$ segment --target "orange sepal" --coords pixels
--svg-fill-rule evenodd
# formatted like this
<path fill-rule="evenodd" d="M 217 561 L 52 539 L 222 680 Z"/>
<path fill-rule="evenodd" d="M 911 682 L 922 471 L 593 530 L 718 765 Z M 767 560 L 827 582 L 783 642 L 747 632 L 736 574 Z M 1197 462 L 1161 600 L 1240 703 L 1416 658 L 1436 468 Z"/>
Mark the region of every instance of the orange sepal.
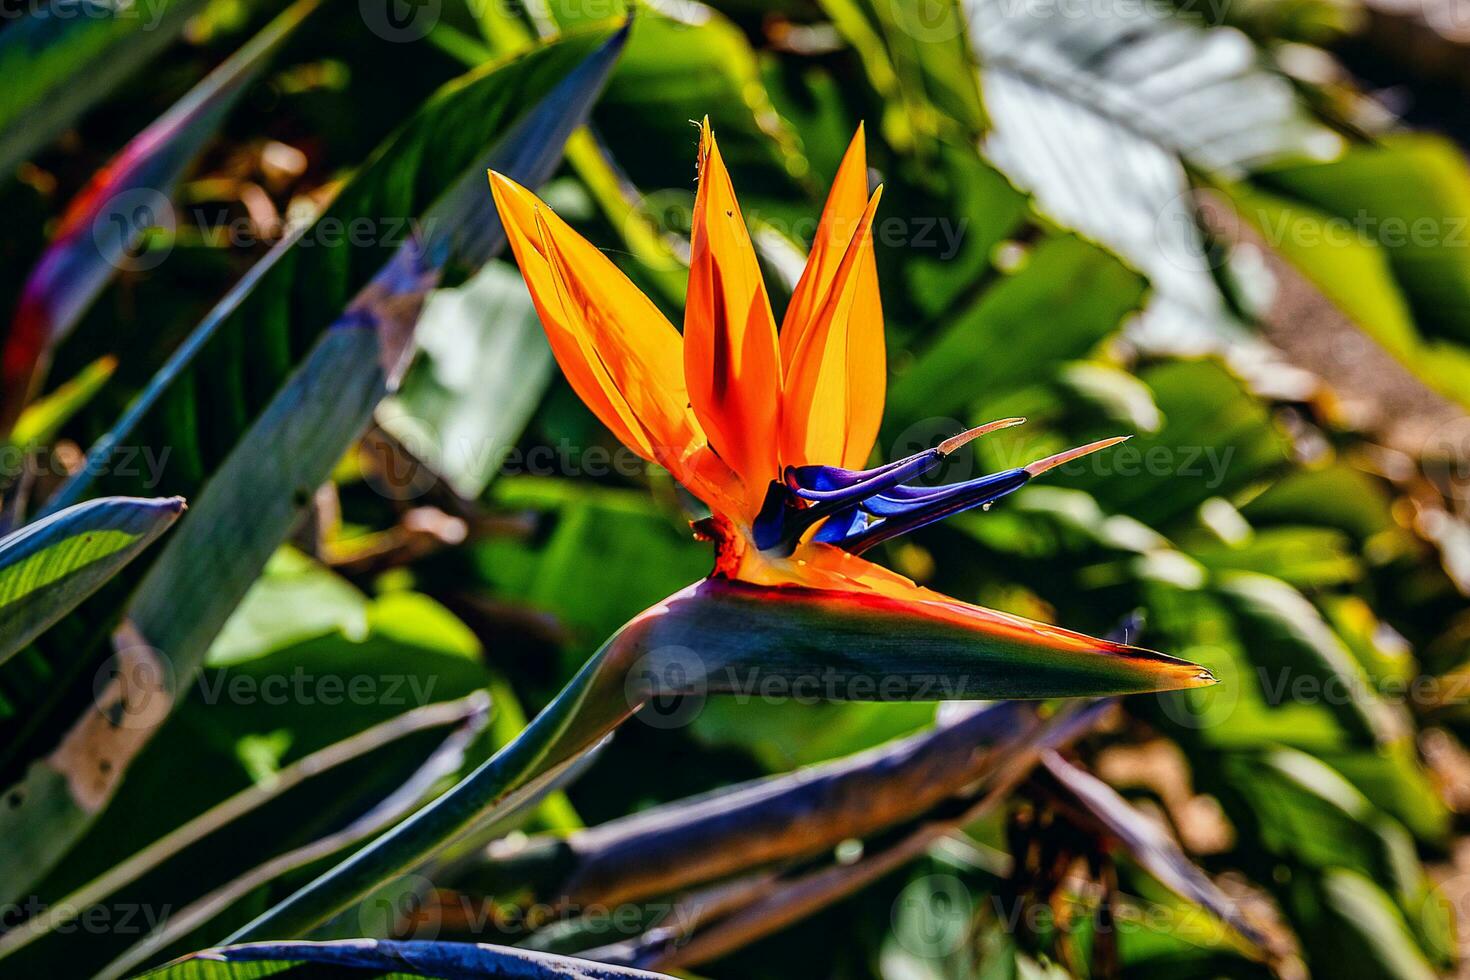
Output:
<path fill-rule="evenodd" d="M 691 405 L 715 452 L 737 473 L 745 487 L 740 517 L 751 520 L 759 509 L 767 484 L 777 476 L 777 430 L 781 382 L 776 327 L 758 262 L 728 175 L 706 120 L 701 130 L 699 184 L 693 215 L 690 274 L 684 328 L 684 368 Z"/>
<path fill-rule="evenodd" d="M 646 459 L 664 466 L 695 493 L 707 498 L 722 488 L 708 486 L 710 467 L 690 465 L 703 448 L 703 434 L 691 410 L 684 383 L 682 339 L 661 312 L 610 260 L 567 225 L 529 191 L 498 173 L 490 174 L 490 183 L 501 219 L 556 358 L 573 389 L 620 441 Z"/>
<path fill-rule="evenodd" d="M 885 364 L 882 320 L 873 265 L 872 221 L 881 195 L 881 186 L 870 199 L 834 272 L 822 303 L 815 311 L 785 372 L 781 441 L 782 463 L 788 465 L 819 464 L 858 468 L 867 460 L 881 423 L 885 382 Z"/>

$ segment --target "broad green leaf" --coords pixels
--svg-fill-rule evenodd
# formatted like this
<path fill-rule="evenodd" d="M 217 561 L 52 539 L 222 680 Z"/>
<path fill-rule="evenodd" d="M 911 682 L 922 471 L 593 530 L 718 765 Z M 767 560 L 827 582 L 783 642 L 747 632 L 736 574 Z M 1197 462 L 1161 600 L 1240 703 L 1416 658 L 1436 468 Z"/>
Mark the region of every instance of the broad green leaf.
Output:
<path fill-rule="evenodd" d="M 256 943 L 203 951 L 142 975 L 139 980 L 246 980 L 276 976 L 296 976 L 304 970 L 320 969 L 345 978 L 356 976 L 380 978 L 443 977 L 495 980 L 666 980 L 666 975 L 525 950 L 471 943 L 373 940 L 366 939 L 323 942 Z"/>
<path fill-rule="evenodd" d="M 1282 526 L 1253 531 L 1246 540 L 1236 543 L 1203 540 L 1182 543 L 1182 550 L 1213 572 L 1242 571 L 1270 574 L 1298 588 L 1310 589 L 1349 584 L 1361 579 L 1363 571 L 1346 535 L 1336 529 L 1310 526 Z"/>
<path fill-rule="evenodd" d="M 185 508 L 182 498 L 146 499 L 114 497 L 94 500 L 53 514 L 0 539 L 0 649 L 0 664 L 7 660 L 109 580 L 176 521 Z"/>
<path fill-rule="evenodd" d="M 1156 432 L 1138 432 L 1130 441 L 1089 463 L 1060 469 L 1057 482 L 1090 491 L 1106 511 L 1125 513 L 1156 526 L 1195 510 L 1208 498 L 1230 495 L 1287 467 L 1287 445 L 1264 406 L 1223 365 L 1211 360 L 1168 362 L 1140 371 L 1140 379 L 1149 387 L 1165 424 Z"/>
<path fill-rule="evenodd" d="M 529 420 L 552 377 L 552 356 L 540 323 L 519 273 L 503 264 L 491 263 L 461 288 L 432 293 L 415 334 L 420 353 L 398 392 L 380 404 L 376 414 L 379 424 L 440 475 L 463 497 L 475 499 L 491 481 Z"/>
<path fill-rule="evenodd" d="M 1050 374 L 1052 359 L 1083 355 L 1118 326 L 1121 319 L 1139 305 L 1145 288 L 1137 275 L 1097 247 L 1071 235 L 1055 235 L 1040 242 L 1019 270 L 998 281 L 970 308 L 962 312 L 890 383 L 885 425 L 891 428 L 961 412 L 977 399 L 992 399 L 994 392 L 1016 388 Z M 1045 324 L 1047 356 L 1039 359 L 1029 345 L 1016 342 L 1016 333 L 1027 325 Z"/>
<path fill-rule="evenodd" d="M 368 603 L 359 591 L 338 576 L 289 548 L 276 553 L 221 629 L 208 651 L 207 664 L 218 668 L 257 658 L 303 641 L 338 632 L 352 638 L 361 638 L 368 630 Z"/>
<path fill-rule="evenodd" d="M 1355 146 L 1335 162 L 1281 168 L 1266 175 L 1267 182 L 1334 215 L 1338 232 L 1381 248 L 1412 305 L 1421 332 L 1470 344 L 1470 183 L 1470 171 L 1461 149 L 1444 137 L 1431 134 L 1393 134 L 1372 145 Z M 1373 331 L 1380 325 L 1369 322 L 1363 326 Z"/>
<path fill-rule="evenodd" d="M 1194 583 L 1181 586 L 1143 568 L 1143 598 L 1152 637 L 1176 654 L 1207 665 L 1222 683 L 1207 690 L 1175 692 L 1158 698 L 1158 711 L 1177 739 L 1196 747 L 1209 746 L 1224 750 L 1245 750 L 1287 744 L 1317 752 L 1363 745 L 1362 725 L 1352 711 L 1339 704 L 1326 704 L 1321 697 L 1308 701 L 1291 696 L 1292 669 L 1260 670 L 1255 661 L 1256 651 L 1247 646 L 1225 601 Z M 1319 692 L 1324 685 L 1322 668 L 1310 659 L 1300 665 L 1307 684 Z M 1350 682 L 1343 680 L 1342 690 L 1351 691 Z"/>
<path fill-rule="evenodd" d="M 1400 719 L 1391 706 L 1377 698 L 1375 688 L 1356 659 L 1306 599 L 1288 584 L 1268 575 L 1244 572 L 1222 573 L 1215 589 L 1233 618 L 1235 628 L 1250 655 L 1262 688 L 1273 703 L 1295 702 L 1327 705 L 1346 729 L 1368 744 L 1387 741 L 1400 729 Z"/>
<path fill-rule="evenodd" d="M 1325 871 L 1344 870 L 1360 874 L 1378 883 L 1405 914 L 1417 915 L 1431 891 L 1416 858 L 1413 842 L 1402 826 L 1381 812 L 1340 774 L 1316 758 L 1295 750 L 1281 749 L 1258 754 L 1240 753 L 1222 756 L 1218 774 L 1197 774 L 1203 785 L 1226 794 L 1221 799 L 1233 823 L 1250 837 L 1248 847 L 1258 847 L 1278 859 L 1287 859 L 1299 866 Z"/>
<path fill-rule="evenodd" d="M 1392 501 L 1385 482 L 1341 461 L 1319 468 L 1299 469 L 1286 474 L 1244 505 L 1241 512 L 1253 525 L 1282 524 L 1313 524 L 1336 528 L 1352 535 L 1360 543 L 1390 537 L 1397 528 L 1391 512 Z"/>
<path fill-rule="evenodd" d="M 1432 845 L 1444 845 L 1451 828 L 1452 818 L 1433 776 L 1427 771 L 1412 738 L 1400 737 L 1374 750 L 1322 752 L 1321 758 L 1339 772 L 1386 813 L 1399 820 L 1417 839 Z"/>
<path fill-rule="evenodd" d="M 501 594 L 553 616 L 571 635 L 561 663 L 560 678 L 570 678 L 604 639 L 641 610 L 709 571 L 710 555 L 692 543 L 681 518 L 663 512 L 647 493 L 590 487 L 570 480 L 517 475 L 503 480 L 493 489 L 493 498 L 500 507 L 537 514 L 547 531 L 528 543 L 505 538 L 486 540 L 475 547 L 475 560 L 485 584 Z M 625 452 L 593 455 L 591 449 L 566 463 L 584 469 L 597 460 L 643 463 Z M 525 458 L 518 462 L 529 470 L 535 461 Z"/>
<path fill-rule="evenodd" d="M 1054 7 L 1019 7 L 997 0 L 967 0 L 969 36 L 981 64 L 981 85 L 991 125 L 985 153 L 1020 186 L 1033 192 L 1042 208 L 1063 223 L 1107 244 L 1145 273 L 1156 290 L 1139 336 L 1169 346 L 1197 345 L 1239 334 L 1214 282 L 1192 204 L 1188 168 L 1230 178 L 1286 157 L 1335 153 L 1341 140 L 1308 117 L 1288 81 L 1273 73 L 1243 34 L 1231 28 L 1210 28 L 1191 15 L 1143 5 L 1064 11 Z"/>

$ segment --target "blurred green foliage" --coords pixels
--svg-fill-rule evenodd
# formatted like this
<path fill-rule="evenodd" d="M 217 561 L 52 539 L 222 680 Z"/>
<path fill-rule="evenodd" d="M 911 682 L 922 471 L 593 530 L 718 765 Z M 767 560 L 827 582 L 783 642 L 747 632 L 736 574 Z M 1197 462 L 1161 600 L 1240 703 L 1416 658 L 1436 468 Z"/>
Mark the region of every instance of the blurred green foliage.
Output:
<path fill-rule="evenodd" d="M 886 189 L 876 235 L 892 372 L 879 454 L 894 459 L 993 417 L 1030 418 L 946 464 L 958 480 L 1123 431 L 1131 443 L 870 557 L 954 597 L 1100 634 L 1138 613 L 1136 642 L 1210 667 L 1216 688 L 1127 699 L 1123 722 L 1073 748 L 1132 802 L 1172 822 L 1190 855 L 1257 915 L 1280 945 L 1260 956 L 1160 885 L 1120 848 L 1032 786 L 945 849 L 699 970 L 709 976 L 941 978 L 1163 976 L 1429 977 L 1455 963 L 1455 840 L 1463 828 L 1463 757 L 1470 578 L 1465 469 L 1470 460 L 1470 169 L 1455 136 L 1405 129 L 1326 63 L 1393 73 L 1411 97 L 1431 86 L 1390 43 L 1359 32 L 1359 4 L 1262 0 L 1218 11 L 1105 3 L 1071 11 L 946 2 L 681 0 L 641 6 L 606 89 L 543 195 L 680 322 L 698 119 L 709 114 L 741 196 L 780 315 L 843 147 L 865 120 L 871 167 Z M 617 447 L 553 368 L 514 268 L 498 260 L 479 273 L 451 267 L 420 322 L 418 358 L 367 438 L 338 462 L 326 489 L 291 502 L 307 517 L 212 642 L 205 666 L 84 837 L 28 891 L 52 903 L 209 808 L 321 749 L 416 707 L 489 689 L 499 714 L 463 757 L 461 773 L 508 740 L 625 620 L 710 570 L 707 549 L 691 540 L 692 498 Z M 197 321 L 280 237 L 279 220 L 306 213 L 421 215 L 521 106 L 496 86 L 404 125 L 441 85 L 472 66 L 626 11 L 621 2 L 514 5 L 448 0 L 415 9 L 403 34 L 360 5 L 327 4 L 300 28 L 228 119 L 174 196 L 180 219 L 163 262 L 116 277 L 55 354 L 50 375 L 13 437 L 45 465 L 24 493 L 43 503 L 64 469 L 131 404 Z M 631 722 L 518 829 L 566 833 L 745 780 L 841 758 L 931 726 L 933 705 L 740 701 L 712 698 L 681 728 Z M 214 0 L 138 68 L 111 67 L 65 136 L 16 142 L 12 120 L 45 116 L 43 95 L 7 95 L 0 149 L 30 160 L 5 178 L 0 294 L 14 302 L 68 201 L 109 158 L 276 11 Z M 312 345 L 389 252 L 376 240 L 291 257 L 297 278 L 255 294 L 138 439 L 168 446 L 190 494 L 208 485 Z M 417 732 L 296 787 L 120 889 L 109 902 L 174 910 L 282 853 L 346 826 L 408 779 L 445 733 Z M 17 794 L 92 698 L 106 635 L 67 619 L 48 637 L 66 660 L 28 651 L 0 668 L 5 785 Z M 10 954 L 15 975 L 89 975 L 142 937 L 113 928 L 76 940 L 56 931 Z M 208 946 L 329 866 L 322 858 L 265 883 L 147 961 Z M 314 696 L 277 703 L 207 694 L 283 676 L 306 676 Z M 266 450 L 232 472 L 243 495 L 267 485 L 282 460 Z M 1064 925 L 1017 926 L 1016 904 L 1075 909 Z M 14 55 L 25 21 L 0 28 L 0 65 Z M 1169 754 L 1177 766 L 1120 764 L 1144 750 Z"/>

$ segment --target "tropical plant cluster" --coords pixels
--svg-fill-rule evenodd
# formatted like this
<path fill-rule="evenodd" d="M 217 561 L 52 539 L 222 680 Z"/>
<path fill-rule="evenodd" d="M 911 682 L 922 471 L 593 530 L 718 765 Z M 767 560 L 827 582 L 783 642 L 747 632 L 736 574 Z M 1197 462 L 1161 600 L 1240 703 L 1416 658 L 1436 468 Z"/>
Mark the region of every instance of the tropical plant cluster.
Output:
<path fill-rule="evenodd" d="M 1451 9 L 1360 0 L 1008 2 L 1004 0 L 361 0 L 42 0 L 0 19 L 0 26 L 0 807 L 0 975 L 208 980 L 265 976 L 939 978 L 1300 977 L 1414 980 L 1457 974 L 1470 895 L 1470 417 L 1469 53 Z"/>

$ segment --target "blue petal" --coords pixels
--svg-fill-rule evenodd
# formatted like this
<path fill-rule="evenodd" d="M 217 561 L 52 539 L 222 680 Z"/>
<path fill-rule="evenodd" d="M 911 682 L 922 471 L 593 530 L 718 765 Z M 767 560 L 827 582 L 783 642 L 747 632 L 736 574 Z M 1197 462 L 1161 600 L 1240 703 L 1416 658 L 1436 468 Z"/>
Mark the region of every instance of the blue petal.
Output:
<path fill-rule="evenodd" d="M 972 508 L 990 503 L 1020 488 L 1032 477 L 1025 469 L 1014 469 L 942 490 L 948 491 L 908 501 L 889 500 L 887 504 L 877 505 L 895 508 L 894 516 L 887 516 L 877 523 L 848 536 L 839 543 L 848 551 L 857 554 L 882 542 Z M 864 508 L 876 513 L 875 500 L 864 503 Z"/>

